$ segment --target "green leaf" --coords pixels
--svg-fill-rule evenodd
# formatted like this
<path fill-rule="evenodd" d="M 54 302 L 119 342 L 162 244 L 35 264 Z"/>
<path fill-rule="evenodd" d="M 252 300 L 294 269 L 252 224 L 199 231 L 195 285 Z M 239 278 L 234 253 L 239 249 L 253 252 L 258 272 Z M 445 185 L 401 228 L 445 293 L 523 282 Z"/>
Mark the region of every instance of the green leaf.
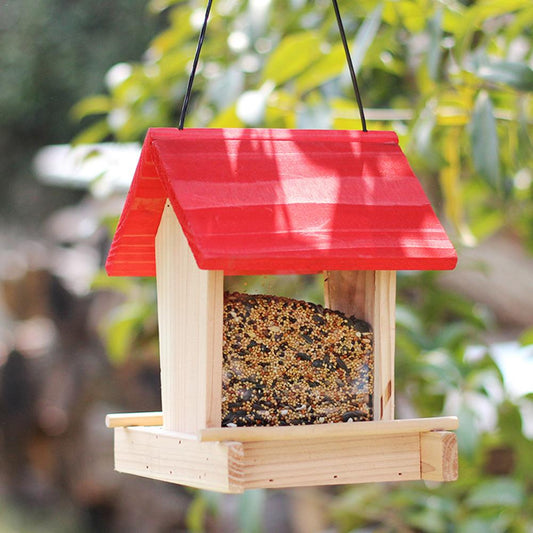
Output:
<path fill-rule="evenodd" d="M 476 415 L 472 407 L 468 406 L 463 403 L 459 409 L 458 416 L 461 422 L 457 431 L 457 436 L 460 452 L 470 459 L 474 457 L 479 441 L 479 431 L 477 427 Z"/>
<path fill-rule="evenodd" d="M 517 163 L 527 168 L 532 167 L 533 155 L 533 140 L 531 134 L 531 128 L 529 122 L 529 115 L 525 101 L 519 109 L 517 140 L 518 142 L 518 149 L 516 155 Z"/>
<path fill-rule="evenodd" d="M 261 533 L 262 529 L 261 522 L 261 518 L 266 496 L 265 491 L 259 489 L 247 491 L 240 495 L 239 500 L 238 512 L 239 530 L 242 533 Z"/>
<path fill-rule="evenodd" d="M 446 163 L 442 153 L 438 150 L 433 138 L 436 127 L 435 102 L 431 100 L 427 103 L 413 127 L 411 144 L 413 148 L 422 159 L 423 163 L 429 168 L 433 170 L 437 170 L 443 167 Z"/>
<path fill-rule="evenodd" d="M 85 144 L 91 144 L 100 142 L 104 140 L 110 133 L 110 128 L 106 117 L 85 129 L 79 134 L 75 137 L 71 143 L 74 146 Z"/>
<path fill-rule="evenodd" d="M 265 125 L 269 127 L 280 128 L 296 128 L 296 109 L 298 106 L 299 101 L 294 94 L 279 89 L 273 92 L 268 104 L 265 114 Z"/>
<path fill-rule="evenodd" d="M 127 294 L 132 282 L 130 278 L 124 277 L 111 277 L 103 270 L 99 270 L 92 279 L 91 284 L 91 291 L 106 290 L 112 290 L 116 292 L 120 292 Z M 109 232 L 109 235 L 113 236 L 114 230 Z"/>
<path fill-rule="evenodd" d="M 414 509 L 409 512 L 405 513 L 405 518 L 409 525 L 415 527 L 417 531 L 446 532 L 446 517 L 442 515 L 439 509 L 422 508 L 424 509 Z"/>
<path fill-rule="evenodd" d="M 353 65 L 356 72 L 358 71 L 362 64 L 367 51 L 372 43 L 379 29 L 382 20 L 383 4 L 380 3 L 371 13 L 368 17 L 365 18 L 356 35 L 353 45 L 353 50 L 351 54 Z"/>
<path fill-rule="evenodd" d="M 188 530 L 192 533 L 201 533 L 205 531 L 205 521 L 207 513 L 207 502 L 202 492 L 198 491 L 187 510 L 186 521 Z"/>
<path fill-rule="evenodd" d="M 441 61 L 442 53 L 441 43 L 443 34 L 442 24 L 443 16 L 443 11 L 441 7 L 437 9 L 435 14 L 428 22 L 430 38 L 429 47 L 427 57 L 428 69 L 429 75 L 433 80 L 437 80 L 439 76 L 439 70 Z"/>
<path fill-rule="evenodd" d="M 185 69 L 187 64 L 190 60 L 192 54 L 189 48 L 183 46 L 181 49 L 169 51 L 164 55 L 162 57 L 158 63 L 159 69 L 159 75 L 162 80 L 168 80 L 168 82 L 172 82 L 175 78 L 181 75 Z"/>
<path fill-rule="evenodd" d="M 517 12 L 514 16 L 510 23 L 511 24 L 506 24 L 505 32 L 508 43 L 520 36 L 525 35 L 528 30 L 533 26 L 533 10 L 529 4 L 529 10 L 526 6 L 523 10 Z"/>
<path fill-rule="evenodd" d="M 467 504 L 473 508 L 500 506 L 511 507 L 520 507 L 523 503 L 525 499 L 524 489 L 518 481 L 508 478 L 489 480 L 482 483 L 472 490 L 467 500 Z"/>
<path fill-rule="evenodd" d="M 519 340 L 522 346 L 525 346 L 533 344 L 533 328 L 531 328 L 527 330 L 520 336 Z"/>
<path fill-rule="evenodd" d="M 329 103 L 332 108 L 333 114 L 333 129 L 355 129 L 360 128 L 360 121 L 356 104 L 353 99 L 336 98 L 329 101 Z"/>
<path fill-rule="evenodd" d="M 498 425 L 501 433 L 511 439 L 516 445 L 522 434 L 522 414 L 518 406 L 510 401 L 506 401 L 499 407 L 498 418 Z"/>
<path fill-rule="evenodd" d="M 463 523 L 458 524 L 457 533 L 499 533 L 503 530 L 495 529 L 493 519 L 484 519 L 476 517 L 471 518 L 467 518 Z"/>
<path fill-rule="evenodd" d="M 470 229 L 475 237 L 480 240 L 484 239 L 495 233 L 504 226 L 506 219 L 506 213 L 502 210 L 497 210 L 486 207 L 482 211 L 480 210 L 473 219 L 470 225 Z"/>
<path fill-rule="evenodd" d="M 393 25 L 398 25 L 407 29 L 412 35 L 422 31 L 425 26 L 427 17 L 427 8 L 424 2 L 409 0 L 400 0 L 402 1 L 387 2 L 386 6 L 392 5 L 394 9 L 399 17 L 396 21 L 392 22 Z"/>
<path fill-rule="evenodd" d="M 271 80 L 278 85 L 282 84 L 302 72 L 310 65 L 316 61 L 320 53 L 320 40 L 316 33 L 307 31 L 285 37 L 279 44 L 274 52 L 270 57 L 264 68 L 263 75 L 263 81 Z"/>
<path fill-rule="evenodd" d="M 169 17 L 171 21 L 171 27 L 157 35 L 150 45 L 150 49 L 163 56 L 172 49 L 181 49 L 189 37 L 195 39 L 197 31 L 191 24 L 190 20 L 191 14 L 191 9 L 182 7 L 178 9 L 173 9 L 170 13 Z"/>
<path fill-rule="evenodd" d="M 95 96 L 89 97 L 82 100 L 71 109 L 71 114 L 75 120 L 80 120 L 88 115 L 102 114 L 110 112 L 112 108 L 112 101 L 107 95 L 96 95 Z"/>
<path fill-rule="evenodd" d="M 523 63 L 504 61 L 500 61 L 480 66 L 476 73 L 481 79 L 492 82 L 504 84 L 521 91 L 533 91 L 533 70 L 527 65 Z"/>
<path fill-rule="evenodd" d="M 323 84 L 324 83 L 340 75 L 343 71 L 346 65 L 345 53 L 342 44 L 338 44 L 332 48 L 328 54 L 320 58 L 296 79 L 296 88 L 299 93 L 304 93 Z"/>
<path fill-rule="evenodd" d="M 472 148 L 474 166 L 476 170 L 483 178 L 486 182 L 494 188 L 498 188 L 501 183 L 500 161 L 499 154 L 499 143 L 496 126 L 496 122 L 492 103 L 489 96 L 486 91 L 481 91 L 476 99 L 470 126 L 470 136 Z"/>
<path fill-rule="evenodd" d="M 176 4 L 181 3 L 181 0 L 151 0 L 148 5 L 149 10 L 154 13 L 159 13 L 172 6 Z"/>
<path fill-rule="evenodd" d="M 217 114 L 209 124 L 209 127 L 214 128 L 239 128 L 244 126 L 242 122 L 237 115 L 236 110 L 236 106 L 234 105 Z"/>
<path fill-rule="evenodd" d="M 465 17 L 468 22 L 473 23 L 480 20 L 506 15 L 516 10 L 530 8 L 531 4 L 530 0 L 506 0 L 504 1 L 492 0 L 477 1 L 468 12 L 468 16 Z"/>
<path fill-rule="evenodd" d="M 142 327 L 143 321 L 147 318 L 150 308 L 142 302 L 137 303 L 128 303 L 118 308 L 109 316 L 105 327 L 107 330 L 106 346 L 110 360 L 114 363 L 122 363 L 126 357 L 134 339 L 136 332 Z"/>

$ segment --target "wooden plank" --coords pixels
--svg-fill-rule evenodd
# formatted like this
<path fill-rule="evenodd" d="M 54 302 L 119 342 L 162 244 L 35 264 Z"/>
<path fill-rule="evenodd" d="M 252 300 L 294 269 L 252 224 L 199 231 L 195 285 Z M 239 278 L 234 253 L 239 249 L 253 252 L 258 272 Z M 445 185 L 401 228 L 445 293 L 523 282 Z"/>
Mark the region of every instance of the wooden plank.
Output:
<path fill-rule="evenodd" d="M 205 489 L 231 493 L 243 492 L 242 456 L 243 452 L 241 443 L 202 443 L 194 440 L 183 438 L 179 435 L 160 428 L 119 428 L 115 429 L 115 469 L 120 472 Z"/>
<path fill-rule="evenodd" d="M 246 489 L 263 487 L 272 488 L 371 482 L 377 482 L 420 479 L 420 471 L 419 436 L 414 434 L 409 436 L 399 435 L 390 435 L 375 437 L 362 437 L 355 439 L 314 439 L 277 442 L 248 442 L 243 444 L 244 455 L 243 459 L 244 485 Z"/>
<path fill-rule="evenodd" d="M 326 306 L 349 315 L 354 315 L 369 322 L 374 332 L 374 420 L 394 420 L 394 371 L 395 323 L 396 271 L 326 271 L 325 276 L 324 292 Z"/>
<path fill-rule="evenodd" d="M 420 479 L 420 443 L 418 435 L 389 435 L 334 439 L 306 439 L 283 442 L 217 443 L 196 441 L 159 428 L 115 428 L 115 469 L 120 472 L 210 490 L 231 493 L 253 488 L 272 488 Z"/>
<path fill-rule="evenodd" d="M 127 413 L 107 414 L 105 422 L 107 427 L 110 428 L 122 427 L 141 426 L 163 426 L 163 417 L 162 412 L 141 412 L 139 413 Z"/>
<path fill-rule="evenodd" d="M 200 428 L 220 426 L 221 421 L 223 276 L 222 271 L 203 271 L 199 269 L 171 206 L 167 200 L 156 238 L 156 256 L 159 328 L 161 368 L 162 405 L 164 416 L 164 427 L 169 430 L 195 434 Z"/>
<path fill-rule="evenodd" d="M 422 433 L 420 436 L 421 478 L 425 480 L 438 481 L 455 481 L 458 477 L 458 454 L 457 439 L 455 434 L 447 431 L 440 431 L 436 432 Z"/>
<path fill-rule="evenodd" d="M 372 323 L 374 317 L 373 300 L 373 295 L 375 291 L 375 271 L 326 271 L 324 281 L 324 291 L 326 307 L 337 310 L 349 315 L 354 315 L 357 317 Z"/>
<path fill-rule="evenodd" d="M 273 488 L 424 479 L 439 481 L 450 481 L 457 478 L 457 447 L 455 434 L 443 431 L 424 433 L 387 434 L 326 438 L 305 437 L 291 440 L 236 442 L 202 442 L 161 428 L 133 427 L 115 429 L 115 465 L 117 471 L 209 490 L 234 493 L 253 488 Z"/>
<path fill-rule="evenodd" d="M 206 390 L 207 414 L 204 427 L 211 428 L 221 427 L 222 415 L 222 377 L 223 355 L 223 319 L 224 297 L 224 273 L 220 271 L 210 271 L 206 273 L 209 280 L 207 308 L 206 312 L 205 333 L 207 341 L 206 376 Z"/>
<path fill-rule="evenodd" d="M 438 430 L 452 430 L 457 429 L 458 425 L 457 417 L 442 417 L 400 420 L 325 424 L 291 426 L 253 427 L 231 427 L 204 429 L 199 432 L 199 440 L 204 441 L 233 441 L 246 442 L 269 441 L 284 441 L 314 439 L 355 438 L 366 436 L 409 435 Z"/>
<path fill-rule="evenodd" d="M 379 420 L 394 420 L 394 372 L 395 350 L 395 313 L 396 291 L 396 271 L 377 271 L 375 280 L 374 313 L 373 326 L 376 332 L 375 339 L 374 396 L 374 404 Z"/>

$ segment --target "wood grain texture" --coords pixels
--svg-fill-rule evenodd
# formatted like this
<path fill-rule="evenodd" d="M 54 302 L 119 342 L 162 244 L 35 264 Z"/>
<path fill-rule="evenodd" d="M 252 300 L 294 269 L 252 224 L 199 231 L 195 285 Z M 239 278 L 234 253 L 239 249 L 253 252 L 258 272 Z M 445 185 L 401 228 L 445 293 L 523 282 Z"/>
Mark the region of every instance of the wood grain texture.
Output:
<path fill-rule="evenodd" d="M 436 481 L 455 481 L 458 477 L 458 454 L 457 439 L 455 433 L 444 431 L 434 431 L 436 432 L 422 433 L 420 437 L 421 471 L 421 478 L 425 480 Z"/>
<path fill-rule="evenodd" d="M 139 412 L 137 413 L 124 413 L 108 414 L 105 419 L 106 427 L 110 428 L 138 426 L 163 426 L 163 416 L 162 412 Z"/>
<path fill-rule="evenodd" d="M 394 132 L 320 131 L 261 129 L 193 129 L 153 128 L 148 131 L 134 178 L 106 264 L 109 275 L 154 275 L 154 238 L 165 197 L 169 197 L 199 265 L 202 269 L 223 270 L 228 274 L 314 273 L 325 270 L 436 270 L 454 268 L 456 261 L 455 251 L 399 146 Z"/>
<path fill-rule="evenodd" d="M 164 427 L 169 430 L 195 434 L 202 428 L 220 426 L 221 410 L 221 398 L 223 283 L 223 273 L 219 271 L 203 271 L 198 268 L 171 206 L 167 202 L 162 216 L 156 239 L 157 286 L 161 373 L 162 406 L 164 418 Z"/>
<path fill-rule="evenodd" d="M 202 441 L 239 441 L 244 442 L 297 440 L 317 438 L 325 438 L 329 439 L 379 435 L 391 435 L 430 432 L 452 431 L 458 428 L 458 419 L 454 416 L 366 422 L 286 426 L 240 427 L 210 428 L 200 430 L 196 438 Z M 145 413 L 123 413 L 107 415 L 106 420 L 107 427 L 154 426 L 161 426 L 163 418 L 162 412 L 147 412 Z"/>
<path fill-rule="evenodd" d="M 271 439 L 271 431 L 260 432 L 268 437 L 262 440 L 207 442 L 158 427 L 115 428 L 115 463 L 117 471 L 219 492 L 241 492 L 245 489 L 260 488 L 275 488 L 424 479 L 436 481 L 450 481 L 457 478 L 457 446 L 455 435 L 446 431 L 421 432 L 417 429 L 430 427 L 425 419 L 405 421 L 402 433 L 381 433 L 353 435 L 343 434 L 317 435 L 293 432 L 290 439 Z M 372 425 L 376 428 L 393 428 L 398 421 L 385 422 L 370 422 L 350 425 Z M 450 417 L 440 420 L 440 426 L 456 426 L 456 419 Z M 230 428 L 221 428 L 231 439 L 239 435 Z M 203 436 L 214 437 L 216 431 L 207 430 Z M 256 428 L 261 430 L 284 429 L 280 428 Z"/>
<path fill-rule="evenodd" d="M 374 332 L 374 420 L 394 420 L 394 379 L 396 272 L 392 271 L 325 271 L 324 289 L 326 306 L 332 309 L 338 310 L 348 315 L 354 315 L 369 322 Z"/>
<path fill-rule="evenodd" d="M 138 428 L 115 428 L 115 469 L 120 472 L 132 474 L 168 482 L 182 484 L 193 487 L 232 493 L 243 491 L 242 455 L 242 445 L 238 443 L 202 443 L 159 428 L 136 427 Z"/>
<path fill-rule="evenodd" d="M 419 444 L 418 434 L 404 436 L 361 437 L 356 439 L 314 439 L 277 442 L 249 442 L 243 444 L 244 484 L 246 488 L 272 488 L 391 481 L 420 479 Z"/>
<path fill-rule="evenodd" d="M 375 314 L 373 324 L 374 331 L 378 332 L 375 336 L 375 379 L 374 383 L 375 401 L 374 406 L 379 409 L 378 416 L 380 420 L 394 420 L 394 375 L 395 353 L 395 313 L 396 291 L 396 271 L 377 271 L 375 282 Z M 380 402 L 378 407 L 375 403 Z"/>

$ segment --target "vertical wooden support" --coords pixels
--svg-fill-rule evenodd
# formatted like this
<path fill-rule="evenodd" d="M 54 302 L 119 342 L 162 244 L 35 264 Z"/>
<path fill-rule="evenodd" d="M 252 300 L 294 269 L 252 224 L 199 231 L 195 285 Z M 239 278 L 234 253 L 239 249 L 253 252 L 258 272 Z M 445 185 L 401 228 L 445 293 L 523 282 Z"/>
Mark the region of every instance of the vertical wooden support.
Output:
<path fill-rule="evenodd" d="M 204 271 L 199 269 L 171 206 L 167 200 L 156 238 L 156 257 L 162 400 L 163 419 L 164 429 L 188 433 L 196 433 L 201 429 L 209 427 L 221 427 L 221 413 L 223 298 L 223 271 Z"/>
<path fill-rule="evenodd" d="M 420 453 L 421 479 L 433 481 L 455 481 L 458 477 L 458 451 L 456 434 L 448 431 L 434 431 L 420 434 Z"/>
<path fill-rule="evenodd" d="M 354 315 L 370 323 L 374 332 L 374 420 L 394 420 L 394 371 L 396 271 L 326 271 L 325 276 L 325 298 L 326 306 L 332 309 L 339 310 L 349 315 Z"/>

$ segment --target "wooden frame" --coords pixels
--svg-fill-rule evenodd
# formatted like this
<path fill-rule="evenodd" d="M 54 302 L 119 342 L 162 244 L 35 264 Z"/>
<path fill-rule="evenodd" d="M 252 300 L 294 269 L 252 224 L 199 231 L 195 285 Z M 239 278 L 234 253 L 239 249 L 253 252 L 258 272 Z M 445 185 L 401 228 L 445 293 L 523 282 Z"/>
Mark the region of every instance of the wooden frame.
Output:
<path fill-rule="evenodd" d="M 195 433 L 204 428 L 220 427 L 223 309 L 223 271 L 200 271 L 169 201 L 167 200 L 156 237 L 156 258 L 162 387 L 162 402 L 165 429 L 186 433 Z M 325 274 L 324 291 L 326 306 L 369 321 L 374 330 L 374 420 L 394 420 L 394 355 L 396 271 L 329 271 Z"/>
<path fill-rule="evenodd" d="M 329 424 L 316 426 L 206 429 L 197 436 L 180 434 L 157 427 L 120 427 L 120 423 L 135 424 L 130 416 L 120 420 L 117 414 L 108 419 L 108 425 L 115 428 L 115 466 L 118 471 L 196 487 L 224 492 L 236 493 L 253 488 L 277 488 L 302 486 L 409 480 L 451 481 L 457 478 L 457 450 L 455 434 L 445 430 L 457 428 L 457 419 L 453 417 L 344 424 Z M 160 414 L 155 414 L 153 420 L 160 421 Z"/>
<path fill-rule="evenodd" d="M 223 277 L 222 271 L 204 271 L 199 269 L 171 206 L 167 200 L 156 237 L 156 255 L 162 403 L 165 429 L 192 434 L 203 428 L 220 426 L 221 420 Z"/>
<path fill-rule="evenodd" d="M 326 306 L 332 309 L 338 310 L 348 315 L 354 315 L 370 323 L 374 332 L 374 420 L 394 420 L 394 363 L 396 271 L 329 271 L 325 273 L 324 290 Z"/>

